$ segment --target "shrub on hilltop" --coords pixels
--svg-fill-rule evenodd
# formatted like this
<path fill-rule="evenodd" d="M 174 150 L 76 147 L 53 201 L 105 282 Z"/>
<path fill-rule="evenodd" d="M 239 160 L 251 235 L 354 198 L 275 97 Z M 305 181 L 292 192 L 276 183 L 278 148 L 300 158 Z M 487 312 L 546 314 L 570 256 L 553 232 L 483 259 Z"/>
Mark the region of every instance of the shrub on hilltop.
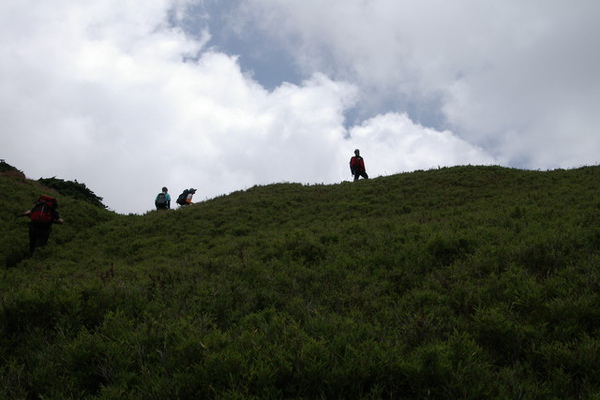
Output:
<path fill-rule="evenodd" d="M 62 195 L 82 200 L 99 207 L 107 208 L 102 202 L 103 198 L 98 196 L 83 183 L 76 182 L 78 181 L 68 181 L 54 177 L 51 178 L 42 178 L 38 179 L 38 182 L 47 187 L 55 190 Z"/>

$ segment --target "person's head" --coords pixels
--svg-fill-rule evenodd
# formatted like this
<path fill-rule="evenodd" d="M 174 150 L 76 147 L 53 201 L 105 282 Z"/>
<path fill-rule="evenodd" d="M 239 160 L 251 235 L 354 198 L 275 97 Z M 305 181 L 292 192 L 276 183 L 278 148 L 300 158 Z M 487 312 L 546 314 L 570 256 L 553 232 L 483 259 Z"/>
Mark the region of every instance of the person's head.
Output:
<path fill-rule="evenodd" d="M 354 152 L 354 153 L 357 157 L 360 153 L 360 150 L 358 149 L 357 148 Z"/>
<path fill-rule="evenodd" d="M 167 187 L 163 187 L 162 190 L 162 192 L 167 193 L 168 192 L 168 188 Z"/>

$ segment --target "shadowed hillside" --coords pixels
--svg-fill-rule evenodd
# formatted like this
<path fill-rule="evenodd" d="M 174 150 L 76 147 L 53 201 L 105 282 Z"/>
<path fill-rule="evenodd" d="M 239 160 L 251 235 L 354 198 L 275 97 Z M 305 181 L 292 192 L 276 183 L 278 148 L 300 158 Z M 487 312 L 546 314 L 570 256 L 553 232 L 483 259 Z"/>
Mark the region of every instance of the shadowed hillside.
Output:
<path fill-rule="evenodd" d="M 4 264 L 0 286 L 2 305 L 0 316 L 0 398 L 256 398 L 590 398 L 600 392 L 600 271 L 600 199 L 596 196 L 600 167 L 550 171 L 525 171 L 496 167 L 466 166 L 408 173 L 351 183 L 306 186 L 289 182 L 255 187 L 178 210 L 123 216 L 74 197 L 57 195 L 66 224 L 55 227 L 48 248 L 28 259 L 22 255 L 27 246 L 26 220 L 15 218 L 45 189 L 40 184 L 13 173 L 0 175 L 0 188 L 3 192 L 1 226 L 6 238 L 1 245 Z"/>
<path fill-rule="evenodd" d="M 100 223 L 119 216 L 106 210 L 99 197 L 85 187 L 85 185 L 53 178 L 49 179 L 41 179 L 37 181 L 27 179 L 21 171 L 5 162 L 0 162 L 0 214 L 0 230 L 3 236 L 0 246 L 0 266 L 13 266 L 27 256 L 28 246 L 27 219 L 19 216 L 26 210 L 30 209 L 39 196 L 43 194 L 57 198 L 59 205 L 59 210 L 69 222 L 55 229 L 51 236 L 51 247 L 55 249 L 60 248 L 52 243 L 61 245 L 74 239 L 83 234 L 91 227 Z"/>

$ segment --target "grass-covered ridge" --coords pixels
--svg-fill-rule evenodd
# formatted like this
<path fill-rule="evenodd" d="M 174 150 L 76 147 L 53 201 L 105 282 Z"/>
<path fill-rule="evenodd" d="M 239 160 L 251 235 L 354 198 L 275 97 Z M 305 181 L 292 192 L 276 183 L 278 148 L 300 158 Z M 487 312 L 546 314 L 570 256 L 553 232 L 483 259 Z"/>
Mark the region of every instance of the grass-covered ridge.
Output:
<path fill-rule="evenodd" d="M 350 183 L 308 186 L 286 183 L 255 187 L 175 211 L 123 216 L 66 196 L 59 199 L 66 224 L 55 228 L 47 250 L 31 258 L 9 263 L 0 280 L 0 398 L 358 398 L 593 398 L 600 393 L 600 256 L 600 199 L 596 196 L 600 167 L 547 171 L 525 171 L 505 168 L 468 166 L 409 173 Z M 0 187 L 5 195 L 0 228 L 11 234 L 1 245 L 6 258 L 26 245 L 26 221 L 15 219 L 40 192 L 39 183 L 0 174 Z"/>

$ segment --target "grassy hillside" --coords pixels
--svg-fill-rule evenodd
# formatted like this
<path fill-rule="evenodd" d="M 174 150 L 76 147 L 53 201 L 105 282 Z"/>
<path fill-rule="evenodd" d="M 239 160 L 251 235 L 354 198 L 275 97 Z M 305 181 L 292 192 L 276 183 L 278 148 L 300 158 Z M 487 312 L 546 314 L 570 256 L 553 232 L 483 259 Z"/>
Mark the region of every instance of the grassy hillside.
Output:
<path fill-rule="evenodd" d="M 110 219 L 117 219 L 118 215 L 107 211 L 99 198 L 97 197 L 82 184 L 71 183 L 70 185 L 63 181 L 55 179 L 42 179 L 35 181 L 26 178 L 24 174 L 14 167 L 4 162 L 0 162 L 0 215 L 0 229 L 2 236 L 0 243 L 0 266 L 12 267 L 28 255 L 28 240 L 27 219 L 18 215 L 31 208 L 40 195 L 49 195 L 57 198 L 59 205 L 59 211 L 67 218 L 69 223 L 56 228 L 51 236 L 51 242 L 61 245 L 75 239 L 80 235 L 84 235 L 89 228 Z M 50 182 L 55 187 L 66 186 L 70 195 L 64 195 L 58 191 L 42 184 L 42 182 Z M 78 191 L 72 187 L 82 186 Z M 58 248 L 54 244 L 49 247 Z"/>
<path fill-rule="evenodd" d="M 5 264 L 0 282 L 0 398 L 196 399 L 201 398 L 475 398 L 600 398 L 600 199 L 596 196 L 600 167 L 542 172 L 472 166 L 413 172 L 352 183 L 308 186 L 286 183 L 255 187 L 178 210 L 123 216 L 68 196 L 59 199 L 66 224 L 55 228 L 48 248 L 30 258 L 21 257 L 27 247 L 26 220 L 15 219 L 44 188 L 20 176 L 0 174 L 0 188 L 4 194 L 0 224 L 6 238 L 1 245 Z"/>

